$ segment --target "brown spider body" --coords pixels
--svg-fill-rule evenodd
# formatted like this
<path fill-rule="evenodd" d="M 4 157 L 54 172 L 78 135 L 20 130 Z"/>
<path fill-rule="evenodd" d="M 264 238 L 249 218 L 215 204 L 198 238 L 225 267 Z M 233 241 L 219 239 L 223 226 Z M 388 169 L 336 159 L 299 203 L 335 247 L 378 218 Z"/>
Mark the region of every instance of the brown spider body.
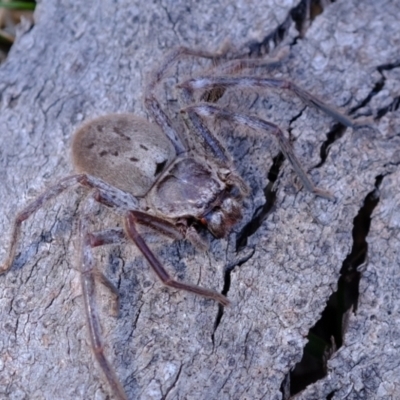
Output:
<path fill-rule="evenodd" d="M 189 153 L 178 156 L 173 146 L 158 126 L 130 114 L 110 114 L 85 123 L 74 135 L 72 143 L 72 157 L 75 169 L 78 173 L 91 175 L 125 192 L 142 199 L 141 208 L 153 215 L 175 224 L 179 222 L 185 229 L 189 223 L 197 223 L 207 226 L 213 235 L 218 238 L 226 236 L 232 227 L 241 217 L 241 196 L 238 190 L 221 179 L 226 175 L 226 169 L 220 169 L 212 163 Z M 230 192 L 236 192 L 235 196 Z"/>
<path fill-rule="evenodd" d="M 235 76 L 229 76 L 241 70 L 260 66 L 260 60 L 232 60 L 213 68 L 209 75 L 189 80 L 179 85 L 183 99 L 188 107 L 182 110 L 188 130 L 187 134 L 197 138 L 198 148 L 188 148 L 187 141 L 182 140 L 155 95 L 155 89 L 172 65 L 183 56 L 193 56 L 211 59 L 219 58 L 213 54 L 181 47 L 171 52 L 160 67 L 154 71 L 145 94 L 145 105 L 154 122 L 154 124 L 131 114 L 111 114 L 90 121 L 82 126 L 74 135 L 72 145 L 72 158 L 77 175 L 71 175 L 61 180 L 25 207 L 16 217 L 12 231 L 8 259 L 0 268 L 0 274 L 6 272 L 11 268 L 15 256 L 22 223 L 46 203 L 65 191 L 79 184 L 91 190 L 80 211 L 79 232 L 81 245 L 80 254 L 80 267 L 83 297 L 93 351 L 115 396 L 119 399 L 128 398 L 112 367 L 105 357 L 95 294 L 95 283 L 100 282 L 109 288 L 117 298 L 118 294 L 116 287 L 97 269 L 92 250 L 93 247 L 129 239 L 137 246 L 161 281 L 167 286 L 182 290 L 214 300 L 225 306 L 229 304 L 227 298 L 216 291 L 174 280 L 169 274 L 138 232 L 137 225 L 145 225 L 162 234 L 178 239 L 187 239 L 200 248 L 204 248 L 205 244 L 197 232 L 199 225 L 205 226 L 217 238 L 226 236 L 241 217 L 242 200 L 249 192 L 242 178 L 237 175 L 227 152 L 218 139 L 207 127 L 204 119 L 212 117 L 224 118 L 263 133 L 275 135 L 282 152 L 298 175 L 306 190 L 320 197 L 332 200 L 334 196 L 329 192 L 314 186 L 292 149 L 290 142 L 276 125 L 257 117 L 238 113 L 209 103 L 194 104 L 193 91 L 237 87 L 244 89 L 275 88 L 290 90 L 307 104 L 316 107 L 347 126 L 356 127 L 353 121 L 289 81 L 282 79 Z M 90 231 L 89 217 L 94 211 L 95 202 L 106 205 L 124 218 L 124 229 L 116 228 L 98 232 Z"/>

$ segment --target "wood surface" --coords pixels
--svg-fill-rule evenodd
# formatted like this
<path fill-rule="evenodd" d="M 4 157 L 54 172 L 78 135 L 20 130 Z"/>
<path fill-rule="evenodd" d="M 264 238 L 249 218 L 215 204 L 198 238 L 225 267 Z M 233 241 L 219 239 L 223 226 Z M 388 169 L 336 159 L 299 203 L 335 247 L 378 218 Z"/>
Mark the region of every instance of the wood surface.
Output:
<path fill-rule="evenodd" d="M 107 353 L 130 399 L 281 399 L 284 379 L 302 356 L 308 332 L 319 319 L 330 295 L 336 290 L 342 264 L 353 248 L 353 224 L 369 193 L 379 198 L 370 221 L 367 258 L 362 268 L 357 311 L 349 313 L 343 345 L 328 362 L 328 374 L 296 396 L 300 399 L 387 399 L 400 397 L 400 285 L 399 258 L 400 112 L 399 1 L 339 0 L 326 6 L 322 13 L 301 28 L 301 35 L 291 17 L 299 1 L 147 1 L 101 1 L 44 0 L 36 7 L 34 27 L 25 22 L 7 60 L 0 68 L 0 194 L 1 259 L 5 259 L 12 222 L 16 212 L 55 181 L 73 172 L 68 153 L 72 134 L 85 120 L 109 113 L 128 112 L 147 118 L 142 99 L 147 75 L 171 48 L 182 45 L 216 52 L 224 43 L 244 55 L 272 52 L 277 44 L 291 51 L 278 68 L 258 69 L 255 74 L 287 78 L 356 119 L 370 118 L 376 129 L 338 129 L 331 118 L 307 106 L 290 93 L 279 91 L 227 91 L 219 104 L 272 121 L 289 134 L 295 150 L 315 184 L 335 193 L 336 203 L 316 197 L 304 190 L 288 162 L 284 161 L 274 186 L 276 201 L 264 220 L 250 236 L 242 234 L 266 203 L 269 173 L 279 149 L 274 138 L 222 123 L 209 124 L 218 128 L 238 170 L 252 190 L 244 205 L 244 218 L 227 239 L 215 240 L 209 234 L 210 249 L 203 254 L 186 242 L 174 242 L 148 233 L 148 242 L 165 263 L 166 268 L 179 279 L 221 291 L 225 287 L 232 306 L 222 311 L 211 301 L 162 287 L 132 243 L 96 250 L 99 266 L 122 294 L 119 317 L 113 316 L 111 296 L 99 286 L 99 301 Z M 76 223 L 85 190 L 79 187 L 47 205 L 23 225 L 23 234 L 12 270 L 0 277 L 0 399 L 102 399 L 113 398 L 90 349 L 77 263 Z M 206 67 L 190 58 L 182 62 L 159 91 L 160 101 L 175 119 L 180 108 L 174 84 Z M 97 216 L 96 229 L 120 225 L 121 220 L 106 209 Z M 339 131 L 323 161 L 320 149 Z"/>

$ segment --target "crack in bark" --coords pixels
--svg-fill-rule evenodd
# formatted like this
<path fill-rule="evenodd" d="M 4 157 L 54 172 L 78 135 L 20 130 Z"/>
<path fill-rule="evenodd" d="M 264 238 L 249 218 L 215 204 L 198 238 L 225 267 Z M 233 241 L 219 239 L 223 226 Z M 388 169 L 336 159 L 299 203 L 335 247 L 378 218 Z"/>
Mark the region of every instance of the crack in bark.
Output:
<path fill-rule="evenodd" d="M 256 232 L 271 212 L 275 203 L 276 197 L 276 192 L 274 189 L 274 183 L 276 180 L 284 160 L 283 154 L 279 153 L 273 160 L 273 164 L 268 174 L 268 183 L 263 190 L 265 199 L 265 203 L 256 209 L 251 219 L 242 229 L 237 235 L 236 244 L 236 252 L 239 252 L 247 246 L 248 238 Z"/>
<path fill-rule="evenodd" d="M 351 109 L 350 114 L 354 114 L 358 110 L 366 106 L 372 99 L 375 96 L 383 89 L 386 83 L 386 78 L 383 72 L 395 69 L 400 67 L 400 60 L 391 63 L 379 65 L 376 69 L 381 77 L 376 83 L 374 87 L 364 100 L 358 105 Z M 385 107 L 378 109 L 375 119 L 379 119 L 389 112 L 395 111 L 399 108 L 400 104 L 400 95 L 394 98 L 392 103 Z"/>
<path fill-rule="evenodd" d="M 374 87 L 362 102 L 356 106 L 351 109 L 349 113 L 351 115 L 355 114 L 355 112 L 364 107 L 371 101 L 373 97 L 377 95 L 382 89 L 384 87 L 385 79 L 383 75 L 381 73 L 381 80 L 377 81 Z M 380 74 L 381 72 L 378 66 L 377 70 Z"/>
<path fill-rule="evenodd" d="M 400 96 L 396 96 L 398 97 L 395 97 L 392 103 L 387 106 L 377 110 L 377 119 L 379 119 L 381 118 L 389 112 L 392 112 L 398 110 L 400 106 Z"/>
<path fill-rule="evenodd" d="M 350 253 L 343 262 L 340 272 L 337 289 L 329 298 L 320 318 L 310 330 L 308 336 L 309 342 L 305 345 L 302 359 L 289 374 L 291 383 L 290 394 L 294 395 L 305 389 L 309 385 L 325 377 L 327 373 L 327 362 L 332 356 L 343 344 L 343 339 L 346 329 L 346 320 L 349 313 L 357 311 L 359 292 L 359 284 L 362 273 L 359 268 L 366 260 L 368 249 L 367 237 L 369 233 L 372 213 L 379 201 L 379 188 L 384 178 L 383 174 L 376 177 L 374 188 L 365 198 L 363 205 L 354 219 L 353 228 L 353 245 Z"/>
<path fill-rule="evenodd" d="M 326 400 L 330 400 L 333 399 L 334 394 L 335 396 L 336 390 L 334 390 L 328 394 L 326 398 Z"/>
<path fill-rule="evenodd" d="M 236 260 L 227 266 L 226 266 L 224 274 L 224 285 L 221 294 L 227 296 L 230 288 L 231 282 L 231 274 L 234 269 L 239 266 L 239 267 L 249 260 L 254 254 L 255 250 L 253 247 L 249 252 L 242 257 Z M 213 332 L 212 335 L 212 340 L 213 346 L 215 343 L 214 341 L 215 337 L 215 333 L 219 325 L 221 320 L 224 313 L 224 307 L 219 304 L 217 314 L 215 319 Z"/>
<path fill-rule="evenodd" d="M 166 400 L 166 399 L 168 395 L 173 389 L 177 384 L 179 380 L 183 368 L 183 364 L 181 364 L 178 371 L 176 376 L 174 380 L 170 386 L 167 389 L 165 393 L 161 398 L 161 400 Z"/>
<path fill-rule="evenodd" d="M 292 8 L 285 19 L 280 25 L 267 35 L 260 41 L 249 42 L 247 46 L 249 49 L 248 56 L 261 57 L 269 53 L 281 43 L 286 37 L 291 27 L 294 25 L 299 34 L 290 45 L 294 45 L 298 39 L 303 37 L 314 19 L 324 11 L 324 10 L 329 4 L 334 2 L 334 0 L 301 0 L 298 5 Z"/>
<path fill-rule="evenodd" d="M 292 46 L 296 43 L 298 39 L 303 37 L 307 29 L 311 26 L 311 22 L 324 11 L 327 6 L 326 1 L 314 0 L 302 0 L 297 6 L 290 10 L 285 21 L 269 34 L 261 41 L 248 44 L 250 50 L 248 56 L 255 55 L 259 57 L 263 56 L 279 45 L 284 39 L 288 31 L 294 22 L 299 34 L 290 45 Z M 386 80 L 383 71 L 391 70 L 400 67 L 400 60 L 391 63 L 383 64 L 376 68 L 381 76 L 381 78 L 375 85 L 365 99 L 355 106 L 349 111 L 349 115 L 355 115 L 356 112 L 366 106 L 384 87 Z M 328 156 L 330 147 L 335 141 L 340 139 L 344 134 L 347 128 L 340 123 L 336 123 L 327 134 L 327 139 L 321 144 L 320 155 L 321 161 L 313 168 L 320 168 L 325 162 Z M 386 113 L 398 110 L 400 106 L 400 96 L 396 96 L 391 104 L 377 111 L 376 119 L 382 118 Z M 335 0 L 329 0 L 331 4 Z"/>
<path fill-rule="evenodd" d="M 329 153 L 329 149 L 332 144 L 343 136 L 347 128 L 343 124 L 339 123 L 335 123 L 331 129 L 327 134 L 327 138 L 322 144 L 320 150 L 320 155 L 321 161 L 313 168 L 319 168 L 325 163 Z"/>
<path fill-rule="evenodd" d="M 320 168 L 325 162 L 328 156 L 331 145 L 336 141 L 343 137 L 347 129 L 347 127 L 340 123 L 335 123 L 331 129 L 327 134 L 327 139 L 322 144 L 320 150 L 320 155 L 321 161 L 313 168 Z M 381 74 L 381 79 L 377 81 L 373 88 L 364 99 L 357 105 L 350 109 L 349 115 L 355 115 L 357 111 L 363 108 L 371 102 L 372 98 L 378 94 L 384 87 L 386 79 L 382 73 L 382 71 L 394 68 L 400 65 L 400 61 L 399 63 L 385 65 L 377 67 L 378 72 Z M 395 98 L 393 102 L 388 106 L 377 111 L 377 120 L 387 113 L 387 112 L 397 110 L 400 104 L 400 96 Z"/>

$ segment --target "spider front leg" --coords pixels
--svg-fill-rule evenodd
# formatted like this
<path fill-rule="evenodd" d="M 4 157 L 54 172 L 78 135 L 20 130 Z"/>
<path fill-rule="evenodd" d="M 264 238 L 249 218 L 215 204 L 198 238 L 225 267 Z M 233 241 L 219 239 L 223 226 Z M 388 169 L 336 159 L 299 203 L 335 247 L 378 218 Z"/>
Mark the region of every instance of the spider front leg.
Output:
<path fill-rule="evenodd" d="M 147 260 L 153 270 L 164 285 L 174 288 L 187 291 L 203 297 L 212 299 L 227 307 L 230 303 L 226 297 L 215 291 L 177 281 L 170 276 L 161 263 L 147 245 L 142 237 L 136 229 L 136 225 L 145 225 L 166 236 L 179 240 L 186 238 L 192 242 L 196 247 L 205 247 L 197 233 L 190 227 L 183 227 L 183 232 L 167 221 L 149 214 L 134 210 L 125 213 L 125 228 L 126 236 L 132 240 Z M 97 190 L 95 194 L 95 200 L 110 207 L 114 206 L 122 211 L 115 196 L 110 196 L 107 191 Z M 109 243 L 115 238 L 121 237 L 124 233 L 114 230 L 106 237 L 102 233 L 98 233 L 96 237 L 92 237 L 93 243 L 105 244 Z"/>
<path fill-rule="evenodd" d="M 164 79 L 167 73 L 174 64 L 178 62 L 181 58 L 189 56 L 208 59 L 216 59 L 222 56 L 221 55 L 200 50 L 196 50 L 181 46 L 171 51 L 164 59 L 160 67 L 154 70 L 150 75 L 150 79 L 146 87 L 144 103 L 146 107 L 155 121 L 161 128 L 165 134 L 173 144 L 177 153 L 180 154 L 186 151 L 186 148 L 178 134 L 174 128 L 170 119 L 162 109 L 160 104 L 155 95 L 155 89 L 160 82 Z"/>
<path fill-rule="evenodd" d="M 145 93 L 145 98 L 144 102 L 147 109 L 157 124 L 163 131 L 175 147 L 177 154 L 181 154 L 187 150 L 183 142 L 174 128 L 170 119 L 162 109 L 160 104 L 155 95 L 155 89 L 166 76 L 171 67 L 184 57 L 193 57 L 207 59 L 215 61 L 224 57 L 227 49 L 215 53 L 183 47 L 178 47 L 170 52 L 163 61 L 161 66 L 152 72 Z M 216 161 L 225 166 L 232 167 L 229 157 L 225 149 L 217 139 L 194 113 L 188 113 L 188 120 L 185 122 L 193 125 L 194 130 L 198 132 L 200 136 L 204 138 Z M 272 64 L 276 64 L 277 60 L 258 60 L 236 59 L 224 64 L 223 62 L 222 66 L 215 66 L 210 69 L 210 73 L 217 71 L 220 73 L 229 71 L 233 73 L 246 68 L 254 68 L 258 66 L 264 66 Z M 192 94 L 190 90 L 183 89 L 182 94 L 183 100 L 185 104 L 189 104 L 193 103 Z M 245 184 L 241 184 L 243 191 L 246 192 Z"/>
<path fill-rule="evenodd" d="M 109 279 L 95 267 L 95 262 L 93 257 L 92 248 L 109 244 L 119 244 L 127 239 L 128 237 L 124 230 L 119 228 L 109 229 L 97 232 L 89 232 L 88 226 L 89 222 L 89 215 L 93 215 L 96 210 L 96 202 L 115 208 L 119 213 L 123 212 L 123 208 L 116 197 L 108 191 L 103 191 L 97 187 L 97 190 L 85 201 L 79 223 L 79 235 L 81 246 L 80 253 L 81 255 L 80 266 L 82 289 L 85 307 L 87 322 L 92 349 L 98 363 L 104 373 L 109 384 L 116 398 L 123 400 L 127 399 L 125 392 L 113 368 L 104 353 L 104 348 L 102 338 L 100 321 L 96 299 L 96 280 L 105 285 L 111 292 L 115 298 L 115 309 L 119 310 L 119 298 L 118 291 Z M 182 239 L 183 235 L 174 226 L 167 222 L 142 212 L 134 211 L 130 211 L 128 214 L 134 216 L 139 224 L 145 225 L 161 233 L 176 239 Z M 182 284 L 175 287 L 187 290 L 192 287 L 190 285 Z M 203 291 L 208 292 L 206 289 L 200 289 L 200 294 L 204 295 Z M 216 293 L 217 296 L 223 296 Z"/>
<path fill-rule="evenodd" d="M 170 276 L 161 263 L 148 246 L 136 228 L 138 221 L 134 213 L 128 213 L 125 220 L 125 227 L 127 235 L 129 236 L 143 254 L 158 277 L 162 282 L 166 286 L 186 291 L 207 298 L 214 300 L 225 306 L 229 306 L 229 300 L 223 295 L 215 291 L 204 288 L 199 286 L 187 284 L 186 283 L 177 281 Z"/>
<path fill-rule="evenodd" d="M 290 143 L 278 126 L 254 116 L 249 116 L 225 110 L 216 106 L 212 106 L 208 104 L 200 104 L 191 106 L 190 106 L 183 110 L 185 112 L 190 111 L 206 117 L 212 116 L 216 116 L 231 120 L 235 122 L 249 127 L 255 130 L 268 132 L 274 135 L 277 139 L 282 152 L 289 161 L 305 187 L 310 192 L 321 197 L 331 200 L 335 200 L 335 197 L 328 191 L 315 187 L 307 175 L 299 160 L 297 158 L 294 153 Z"/>

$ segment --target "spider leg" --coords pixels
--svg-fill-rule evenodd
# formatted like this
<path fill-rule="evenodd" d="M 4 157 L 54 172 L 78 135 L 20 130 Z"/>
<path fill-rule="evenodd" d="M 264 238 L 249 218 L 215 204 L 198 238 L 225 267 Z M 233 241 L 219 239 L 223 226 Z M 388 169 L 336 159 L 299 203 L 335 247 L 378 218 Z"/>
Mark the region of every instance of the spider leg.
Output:
<path fill-rule="evenodd" d="M 144 104 L 157 124 L 161 127 L 163 131 L 173 144 L 177 153 L 180 154 L 186 151 L 186 147 L 173 127 L 171 120 L 162 109 L 161 106 L 154 93 L 156 87 L 165 77 L 170 68 L 183 57 L 190 56 L 211 59 L 215 59 L 221 56 L 217 54 L 199 50 L 195 50 L 185 47 L 178 47 L 170 52 L 164 59 L 160 67 L 156 69 L 150 74 L 150 78 L 147 86 L 145 92 Z"/>
<path fill-rule="evenodd" d="M 137 223 L 141 225 L 147 226 L 160 233 L 176 240 L 181 240 L 185 238 L 185 235 L 171 223 L 162 219 L 149 214 L 138 211 L 130 211 L 135 217 Z M 127 239 L 126 233 L 120 228 L 114 228 L 106 230 L 90 233 L 90 243 L 91 247 L 95 247 L 110 244 L 117 244 Z M 100 200 L 96 195 L 96 201 Z"/>
<path fill-rule="evenodd" d="M 156 231 L 164 235 L 177 240 L 187 239 L 197 246 L 203 248 L 206 246 L 192 227 L 183 226 L 179 229 L 171 223 L 155 216 L 142 212 L 134 210 L 128 210 L 117 202 L 115 196 L 110 196 L 109 192 L 97 189 L 93 196 L 96 201 L 111 207 L 115 206 L 118 213 L 125 212 L 125 232 L 119 229 L 112 229 L 105 231 L 90 234 L 91 245 L 92 247 L 105 244 L 120 242 L 124 237 L 128 237 L 134 242 L 145 257 L 157 275 L 165 285 L 198 294 L 204 297 L 211 298 L 226 306 L 229 302 L 226 297 L 214 291 L 176 281 L 171 278 L 159 261 L 152 252 L 137 231 L 135 225 L 138 224 L 147 226 Z"/>
<path fill-rule="evenodd" d="M 82 291 L 84 299 L 87 322 L 92 349 L 98 363 L 104 373 L 109 384 L 116 398 L 123 400 L 128 398 L 112 366 L 107 359 L 104 353 L 104 347 L 102 341 L 100 319 L 96 299 L 96 280 L 106 286 L 111 292 L 115 298 L 115 309 L 119 311 L 119 297 L 118 290 L 110 280 L 96 268 L 91 248 L 109 244 L 117 244 L 126 239 L 127 235 L 123 229 L 116 228 L 95 232 L 88 232 L 89 215 L 94 214 L 95 206 L 95 201 L 108 206 L 115 207 L 117 211 L 122 212 L 121 205 L 110 192 L 101 190 L 98 185 L 96 191 L 91 194 L 85 202 L 79 223 L 79 231 L 81 247 L 81 260 L 80 264 Z M 128 213 L 133 216 L 137 223 L 147 226 L 165 235 L 178 239 L 183 239 L 182 233 L 173 225 L 169 222 L 142 212 L 134 211 Z M 199 288 L 199 294 L 210 293 L 219 301 L 224 300 L 226 306 L 227 302 L 225 297 L 216 293 Z M 191 286 L 183 284 L 175 287 L 186 289 Z"/>
<path fill-rule="evenodd" d="M 127 209 L 132 210 L 138 208 L 138 203 L 133 196 L 117 189 L 98 178 L 85 174 L 79 174 L 66 177 L 60 180 L 60 182 L 52 186 L 46 190 L 17 214 L 13 225 L 9 247 L 8 256 L 4 264 L 0 266 L 0 275 L 8 271 L 11 267 L 15 257 L 18 241 L 20 236 L 22 223 L 40 209 L 44 204 L 53 199 L 62 193 L 78 184 L 91 188 L 95 188 L 109 198 L 113 198 L 114 205 L 123 209 L 125 214 Z"/>
<path fill-rule="evenodd" d="M 288 56 L 290 49 L 289 47 L 283 47 L 281 50 L 272 56 L 267 56 L 263 58 L 238 58 L 226 61 L 219 65 L 214 66 L 206 71 L 204 72 L 208 75 L 229 75 L 236 74 L 240 72 L 245 69 L 267 68 L 269 70 L 274 69 L 281 66 L 283 60 Z"/>
<path fill-rule="evenodd" d="M 184 110 L 187 118 L 184 118 L 189 130 L 193 132 L 205 141 L 211 151 L 214 160 L 221 166 L 230 171 L 228 176 L 226 178 L 226 182 L 231 185 L 237 187 L 244 196 L 248 195 L 249 189 L 247 185 L 244 181 L 235 171 L 235 169 L 228 155 L 227 150 L 222 145 L 215 135 L 210 131 L 200 116 L 189 107 Z M 193 98 L 189 90 L 183 89 L 183 94 L 186 104 L 193 103 Z M 191 126 L 194 129 L 190 129 Z"/>
<path fill-rule="evenodd" d="M 206 251 L 209 245 L 201 238 L 196 229 L 192 226 L 188 226 L 182 222 L 181 229 L 179 229 L 174 225 L 167 221 L 149 214 L 138 211 L 130 211 L 131 214 L 134 215 L 136 223 L 138 224 L 147 226 L 164 235 L 176 240 L 180 240 L 185 239 L 192 243 L 195 247 L 202 251 Z"/>
<path fill-rule="evenodd" d="M 229 305 L 228 299 L 220 293 L 198 286 L 188 284 L 174 280 L 165 269 L 161 263 L 147 245 L 139 233 L 136 228 L 137 221 L 135 215 L 132 213 L 127 213 L 125 221 L 125 227 L 127 235 L 129 236 L 143 254 L 158 277 L 164 285 L 174 288 L 187 291 L 216 301 L 225 306 Z"/>
<path fill-rule="evenodd" d="M 137 211 L 133 209 L 129 209 L 129 212 L 135 216 L 137 223 L 149 227 L 162 234 L 176 240 L 181 240 L 187 238 L 187 228 L 183 226 L 181 230 L 179 229 L 173 224 L 165 220 L 144 212 Z M 126 235 L 122 229 L 111 229 L 93 234 L 93 247 L 105 244 L 116 243 L 126 238 Z M 114 211 L 118 212 L 124 216 L 126 215 L 127 207 L 121 207 L 116 201 L 115 196 L 110 195 L 107 191 L 96 190 L 94 197 L 96 201 L 109 207 L 115 207 Z"/>
<path fill-rule="evenodd" d="M 178 86 L 192 91 L 199 89 L 211 89 L 215 87 L 236 87 L 244 89 L 251 89 L 256 87 L 265 88 L 271 88 L 286 89 L 292 92 L 305 103 L 318 109 L 325 113 L 344 125 L 353 128 L 359 127 L 359 124 L 348 117 L 333 107 L 328 105 L 318 98 L 310 93 L 302 89 L 290 81 L 285 79 L 273 78 L 261 78 L 249 76 L 235 77 L 209 76 L 205 76 L 188 80 Z"/>
<path fill-rule="evenodd" d="M 115 287 L 104 275 L 97 272 L 91 248 L 93 247 L 93 241 L 97 236 L 89 233 L 88 232 L 88 220 L 87 216 L 93 207 L 93 199 L 89 197 L 89 201 L 85 202 L 79 224 L 79 234 L 81 246 L 80 256 L 80 263 L 81 281 L 89 334 L 93 352 L 113 392 L 118 399 L 123 400 L 127 400 L 128 398 L 113 368 L 107 359 L 104 353 L 104 347 L 102 342 L 101 327 L 96 298 L 96 281 L 100 276 L 100 281 L 118 295 Z M 116 239 L 120 235 L 115 235 L 113 231 L 111 235 L 96 235 L 105 239 L 110 241 Z"/>
<path fill-rule="evenodd" d="M 109 244 L 119 244 L 125 241 L 126 237 L 123 229 L 117 228 L 113 228 L 106 230 L 88 233 L 88 243 L 91 248 L 97 247 Z M 96 279 L 106 287 L 111 293 L 114 299 L 114 315 L 117 316 L 119 312 L 120 306 L 120 302 L 118 289 L 115 286 L 104 274 L 96 269 L 95 271 Z"/>
<path fill-rule="evenodd" d="M 253 70 L 262 68 L 263 73 L 269 72 L 274 70 L 281 66 L 282 62 L 281 58 L 264 58 L 260 59 L 248 58 L 240 58 L 229 60 L 221 64 L 216 65 L 202 72 L 202 75 L 211 76 L 228 76 L 237 74 L 246 69 Z M 227 89 L 221 86 L 217 86 L 212 89 L 204 91 L 200 97 L 200 102 L 216 103 L 223 96 Z M 186 104 L 190 104 L 194 101 L 188 102 L 187 100 Z"/>
<path fill-rule="evenodd" d="M 9 246 L 8 257 L 3 265 L 0 266 L 0 274 L 4 273 L 10 269 L 14 260 L 17 246 L 21 231 L 21 227 L 22 223 L 38 210 L 48 201 L 56 197 L 64 191 L 72 187 L 78 183 L 81 175 L 72 175 L 63 179 L 57 184 L 49 188 L 17 214 L 13 224 L 12 232 Z"/>
<path fill-rule="evenodd" d="M 123 229 L 119 228 L 114 228 L 108 229 L 102 231 L 92 232 L 89 235 L 90 245 L 92 248 L 109 244 L 118 244 L 122 242 L 126 239 L 126 236 Z"/>
<path fill-rule="evenodd" d="M 204 104 L 195 105 L 191 106 L 184 110 L 185 112 L 189 109 L 190 111 L 206 117 L 212 116 L 216 116 L 228 119 L 240 124 L 245 125 L 255 130 L 262 131 L 266 131 L 274 135 L 277 139 L 282 152 L 289 161 L 305 187 L 309 191 L 314 194 L 331 200 L 335 200 L 335 197 L 329 192 L 319 188 L 315 187 L 307 175 L 300 162 L 295 155 L 288 139 L 284 135 L 280 128 L 274 124 L 256 117 L 241 114 L 225 110 L 221 108 L 204 103 Z"/>
<path fill-rule="evenodd" d="M 178 47 L 170 52 L 165 58 L 160 67 L 151 73 L 149 82 L 145 91 L 145 98 L 144 102 L 146 107 L 155 121 L 162 129 L 174 146 L 177 154 L 181 154 L 187 150 L 184 144 L 176 131 L 173 127 L 170 119 L 162 109 L 155 95 L 155 88 L 165 77 L 172 66 L 182 58 L 189 56 L 210 59 L 215 61 L 221 58 L 225 55 L 227 49 L 223 49 L 221 52 L 215 53 L 199 50 L 195 50 L 185 47 Z M 190 125 L 193 127 L 196 134 L 203 139 L 211 151 L 215 161 L 233 171 L 233 166 L 227 152 L 216 137 L 210 131 L 199 116 L 194 113 L 188 112 L 185 121 L 190 131 Z M 261 64 L 260 60 L 247 61 L 240 59 L 235 62 L 229 64 L 226 68 L 236 70 L 243 68 L 250 68 Z M 231 174 L 232 182 L 227 182 L 237 185 L 243 194 L 248 192 L 247 186 L 238 175 L 233 172 Z M 194 102 L 191 90 L 183 88 L 182 93 L 183 100 L 185 104 L 190 104 Z M 262 65 L 269 62 L 262 61 Z"/>
<path fill-rule="evenodd" d="M 115 316 L 118 316 L 120 307 L 120 301 L 118 289 L 116 287 L 104 274 L 96 269 L 94 272 L 95 278 L 107 288 L 111 293 L 114 299 L 114 305 L 113 307 Z M 115 237 L 108 241 L 103 242 L 102 244 L 98 244 L 98 242 L 94 242 L 97 238 L 98 233 L 103 238 L 109 234 L 113 234 L 113 229 L 108 230 L 100 232 L 88 233 L 89 246 L 92 247 L 108 244 L 114 243 L 115 244 L 121 243 L 122 240 Z M 121 228 L 121 232 L 123 235 L 125 237 L 123 230 Z"/>
<path fill-rule="evenodd" d="M 145 92 L 145 105 L 157 124 L 161 127 L 174 146 L 178 155 L 186 151 L 185 145 L 172 125 L 171 121 L 162 109 L 154 93 L 156 87 L 165 77 L 172 66 L 184 57 L 190 56 L 210 59 L 215 61 L 224 57 L 227 49 L 224 49 L 220 52 L 214 53 L 200 50 L 196 50 L 185 47 L 178 47 L 170 52 L 165 58 L 161 66 L 153 71 Z M 196 134 L 203 139 L 211 151 L 215 160 L 224 166 L 231 168 L 233 167 L 227 152 L 220 142 L 210 131 L 198 115 L 189 111 L 185 120 L 186 125 L 193 127 Z M 228 61 L 209 69 L 210 74 L 216 73 L 225 74 L 236 73 L 244 69 L 253 69 L 259 67 L 276 67 L 287 55 L 287 49 L 284 48 L 272 58 L 262 59 L 251 59 L 241 58 Z M 190 104 L 194 102 L 192 93 L 192 89 L 185 85 L 177 85 L 182 88 L 182 97 L 185 104 Z M 247 193 L 247 188 L 243 181 L 239 185 L 243 193 Z M 242 180 L 236 176 L 232 179 L 237 183 Z"/>
<path fill-rule="evenodd" d="M 147 226 L 160 233 L 171 238 L 177 240 L 182 240 L 187 236 L 182 232 L 173 224 L 165 220 L 143 212 L 137 211 L 129 211 L 134 216 L 137 223 L 141 225 Z"/>
<path fill-rule="evenodd" d="M 217 301 L 224 305 L 228 305 L 228 300 L 223 296 L 216 292 L 196 286 L 190 285 L 172 280 L 159 261 L 153 254 L 137 231 L 135 227 L 126 229 L 127 233 L 122 229 L 110 229 L 89 234 L 90 246 L 93 247 L 120 242 L 128 237 L 133 240 L 163 283 L 168 286 L 189 291 Z M 198 235 L 194 228 L 183 226 L 181 230 L 174 225 L 167 221 L 149 214 L 138 211 L 129 211 L 130 225 L 134 222 L 136 224 L 144 225 L 164 235 L 177 240 L 187 239 L 193 244 L 201 249 L 205 249 L 206 245 Z M 103 275 L 96 271 L 99 276 L 101 282 L 111 289 L 112 292 L 118 293 L 116 289 L 111 288 L 112 283 Z M 103 203 L 104 199 L 102 198 L 100 193 L 96 193 L 94 197 L 96 201 Z M 133 232 L 140 238 L 136 241 L 131 234 Z M 107 200 L 104 204 L 110 205 Z M 139 246 L 144 244 L 143 248 Z M 148 258 L 147 254 L 151 254 Z M 166 282 L 167 279 L 170 283 Z"/>
<path fill-rule="evenodd" d="M 156 69 L 150 74 L 150 78 L 149 83 L 147 89 L 149 91 L 153 91 L 158 83 L 163 79 L 164 79 L 167 73 L 174 64 L 178 62 L 181 58 L 189 56 L 200 58 L 204 58 L 208 59 L 215 60 L 224 56 L 224 52 L 211 52 L 200 50 L 193 49 L 181 46 L 174 49 L 164 58 L 162 63 L 160 67 Z"/>
<path fill-rule="evenodd" d="M 226 149 L 222 145 L 215 135 L 210 131 L 202 119 L 194 112 L 189 109 L 186 113 L 188 119 L 184 121 L 190 128 L 190 124 L 193 128 L 193 131 L 201 138 L 205 141 L 211 151 L 214 158 L 219 164 L 227 167 L 232 168 L 231 162 Z M 194 102 L 192 96 L 189 96 L 189 94 L 184 92 L 185 104 L 190 104 Z"/>

